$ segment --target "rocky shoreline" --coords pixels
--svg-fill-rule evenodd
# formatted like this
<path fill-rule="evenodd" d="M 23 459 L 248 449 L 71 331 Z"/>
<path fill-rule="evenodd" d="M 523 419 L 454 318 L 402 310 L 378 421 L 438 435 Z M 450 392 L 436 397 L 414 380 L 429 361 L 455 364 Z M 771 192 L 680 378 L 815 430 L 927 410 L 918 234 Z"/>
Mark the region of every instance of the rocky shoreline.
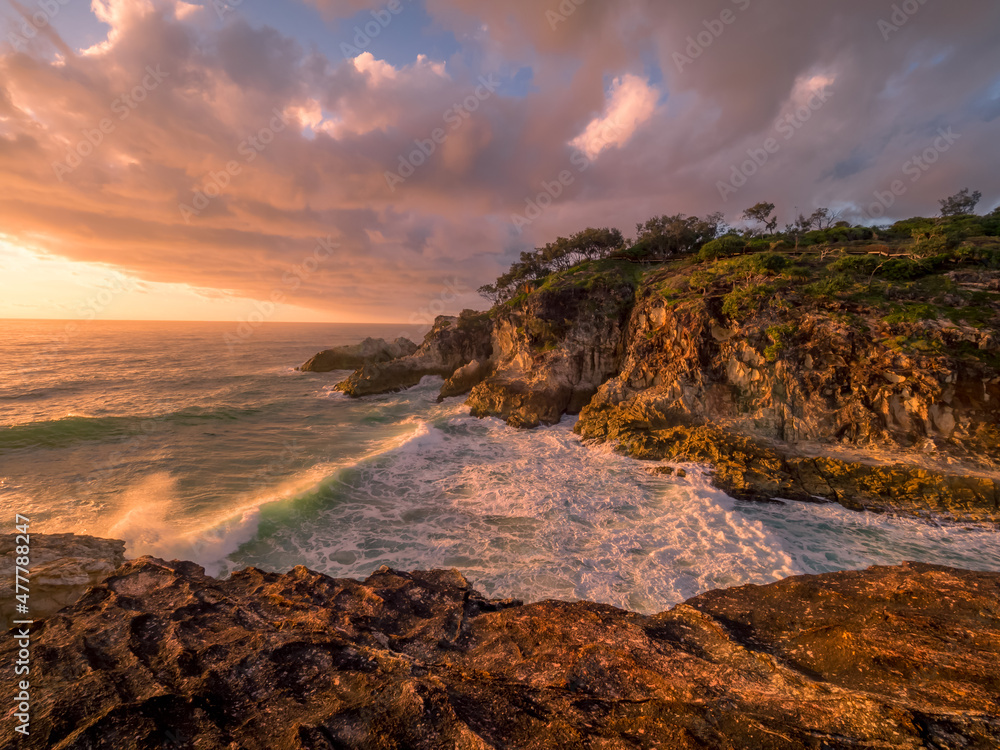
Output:
<path fill-rule="evenodd" d="M 840 260 L 793 259 L 767 253 L 707 263 L 688 257 L 649 268 L 619 260 L 591 261 L 554 275 L 487 313 L 464 312 L 460 318 L 440 318 L 416 354 L 387 363 L 367 365 L 337 387 L 354 397 L 411 387 L 430 374 L 448 379 L 441 398 L 465 395 L 473 416 L 499 418 L 520 429 L 557 423 L 566 415 L 581 414 L 576 429 L 587 440 L 609 443 L 640 460 L 708 463 L 719 488 L 741 499 L 837 502 L 850 509 L 996 525 L 1000 520 L 1000 292 L 1000 271 L 954 262 L 951 270 L 928 274 L 922 286 L 884 284 L 877 295 Z M 851 283 L 863 291 L 847 297 L 822 291 Z"/>
<path fill-rule="evenodd" d="M 127 561 L 75 603 L 32 626 L 32 718 L 30 738 L 14 737 L 11 720 L 0 723 L 0 746 L 61 750 L 176 748 L 269 750 L 353 748 L 858 748 L 995 748 L 1000 742 L 1000 575 L 918 564 L 791 578 L 772 584 L 709 592 L 652 617 L 585 602 L 490 600 L 455 570 L 405 573 L 383 568 L 364 581 L 335 580 L 300 567 L 282 575 L 248 569 L 217 581 L 196 564 L 147 558 Z M 18 648 L 10 632 L 0 635 L 0 662 L 10 664 Z M 2 681 L 0 701 L 13 705 L 13 680 Z M 98 540 L 77 541 L 96 550 Z"/>

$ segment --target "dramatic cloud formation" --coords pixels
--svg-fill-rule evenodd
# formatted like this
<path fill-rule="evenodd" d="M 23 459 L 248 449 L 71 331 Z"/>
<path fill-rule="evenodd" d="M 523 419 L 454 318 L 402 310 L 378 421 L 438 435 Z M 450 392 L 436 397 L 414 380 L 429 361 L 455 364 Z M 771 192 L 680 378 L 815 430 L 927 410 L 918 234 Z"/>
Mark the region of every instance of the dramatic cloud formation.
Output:
<path fill-rule="evenodd" d="M 381 3 L 284 0 L 256 13 L 248 4 L 172 0 L 93 0 L 90 16 L 100 41 L 78 42 L 68 7 L 49 18 L 24 0 L 9 0 L 0 55 L 0 234 L 8 245 L 114 269 L 148 284 L 180 284 L 201 294 L 268 300 L 279 289 L 290 304 L 328 319 L 406 321 L 441 298 L 451 311 L 479 303 L 473 289 L 495 277 L 522 249 L 589 225 L 616 225 L 626 231 L 653 214 L 725 212 L 730 221 L 759 199 L 777 202 L 783 220 L 822 205 L 857 219 L 898 178 L 909 186 L 884 218 L 934 213 L 937 199 L 966 186 L 983 191 L 991 208 L 1000 198 L 996 143 L 1000 110 L 1000 6 L 990 0 L 811 3 L 747 0 L 663 2 L 408 0 Z M 447 35 L 454 47 L 439 55 L 436 41 L 406 61 L 355 46 L 392 32 L 418 42 Z M 569 169 L 574 179 L 541 215 L 526 224 L 517 220 L 551 181 Z M 320 240 L 336 246 L 309 274 L 288 274 L 313 257 Z"/>

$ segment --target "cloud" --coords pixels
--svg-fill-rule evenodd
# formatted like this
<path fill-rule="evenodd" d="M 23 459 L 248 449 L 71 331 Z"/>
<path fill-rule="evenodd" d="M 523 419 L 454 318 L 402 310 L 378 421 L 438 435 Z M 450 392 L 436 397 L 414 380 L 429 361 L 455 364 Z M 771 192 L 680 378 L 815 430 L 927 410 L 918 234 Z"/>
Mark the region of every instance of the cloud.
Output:
<path fill-rule="evenodd" d="M 615 80 L 612 85 L 605 114 L 592 121 L 581 135 L 571 141 L 570 145 L 581 150 L 591 159 L 596 158 L 605 148 L 624 145 L 641 125 L 647 122 L 655 112 L 659 95 L 655 88 L 636 75 L 627 75 Z"/>
<path fill-rule="evenodd" d="M 554 23 L 558 2 L 425 0 L 435 27 L 454 33 L 461 50 L 445 59 L 432 52 L 395 65 L 366 52 L 352 59 L 327 58 L 308 34 L 291 35 L 260 22 L 247 2 L 222 22 L 209 10 L 170 0 L 96 0 L 93 11 L 110 26 L 106 40 L 76 51 L 52 33 L 0 51 L 0 219 L 5 233 L 51 254 L 119 267 L 136 278 L 264 298 L 328 235 L 341 245 L 333 259 L 291 291 L 292 303 L 347 317 L 407 320 L 456 279 L 471 290 L 492 279 L 520 250 L 589 225 L 632 226 L 654 214 L 724 211 L 732 218 L 760 199 L 777 203 L 783 219 L 819 205 L 862 205 L 901 176 L 907 161 L 932 145 L 940 127 L 961 135 L 952 149 L 914 183 L 893 210 L 903 216 L 935 211 L 938 198 L 967 186 L 1000 200 L 1000 176 L 995 157 L 996 70 L 1000 70 L 1000 6 L 986 0 L 926 4 L 886 41 L 877 23 L 892 10 L 857 0 L 831 5 L 755 0 L 708 6 L 698 2 L 586 1 Z M 519 236 L 509 218 L 567 169 L 575 177 L 552 206 Z M 738 192 L 724 201 L 716 185 L 772 137 L 782 145 Z M 825 87 L 832 95 L 787 140 L 777 126 Z M 314 3 L 332 14 L 354 14 L 370 3 Z M 408 160 L 421 162 L 401 184 L 390 185 L 386 177 Z M 188 222 L 178 207 L 211 192 L 203 209 Z M 530 88 L 512 86 L 512 76 L 526 66 L 534 72 Z M 696 57 L 687 52 L 705 33 L 712 39 Z M 284 128 L 272 129 L 276 111 L 285 118 Z M 684 52 L 692 62 L 678 67 L 676 53 Z M 590 158 L 578 172 L 575 152 Z M 484 78 L 500 81 L 485 95 Z M 150 69 L 165 74 L 153 86 Z"/>

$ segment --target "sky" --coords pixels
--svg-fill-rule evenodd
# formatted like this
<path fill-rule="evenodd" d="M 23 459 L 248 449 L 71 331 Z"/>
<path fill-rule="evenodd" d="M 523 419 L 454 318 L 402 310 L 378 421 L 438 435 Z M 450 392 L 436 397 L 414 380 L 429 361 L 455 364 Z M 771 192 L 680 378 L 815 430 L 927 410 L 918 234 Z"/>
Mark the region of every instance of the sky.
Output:
<path fill-rule="evenodd" d="M 775 203 L 782 223 L 822 206 L 865 224 L 936 213 L 939 199 L 966 187 L 983 192 L 982 212 L 1000 204 L 1000 5 L 993 0 L 840 0 L 678 0 L 479 0 L 0 0 L 0 317 L 425 323 L 436 314 L 486 306 L 475 290 L 501 274 L 522 251 L 590 226 L 614 226 L 634 235 L 635 224 L 655 215 L 723 213 L 735 225 L 745 208 L 764 200 Z"/>

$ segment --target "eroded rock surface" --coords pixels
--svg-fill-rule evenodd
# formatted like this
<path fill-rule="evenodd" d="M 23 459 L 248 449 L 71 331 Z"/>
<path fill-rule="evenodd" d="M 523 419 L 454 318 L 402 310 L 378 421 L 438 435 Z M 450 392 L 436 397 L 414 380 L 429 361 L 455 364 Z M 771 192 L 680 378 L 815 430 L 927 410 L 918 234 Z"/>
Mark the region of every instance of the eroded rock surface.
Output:
<path fill-rule="evenodd" d="M 635 458 L 712 463 L 716 485 L 735 497 L 754 499 L 833 500 L 855 510 L 886 511 L 972 521 L 1000 522 L 1000 373 L 981 358 L 961 354 L 988 350 L 993 330 L 937 320 L 892 323 L 874 309 L 857 304 L 821 305 L 791 289 L 775 295 L 765 306 L 736 320 L 722 312 L 719 296 L 692 290 L 692 267 L 667 267 L 644 278 L 628 327 L 627 350 L 620 368 L 584 409 L 576 430 L 586 438 L 615 443 Z M 900 336 L 921 338 L 924 353 L 897 347 Z M 827 456 L 806 456 L 800 445 L 830 445 Z M 852 446 L 856 460 L 845 460 L 833 455 L 835 446 Z"/>
<path fill-rule="evenodd" d="M 125 542 L 71 534 L 31 534 L 29 538 L 29 595 L 30 617 L 42 619 L 79 600 L 90 586 L 98 584 L 124 562 Z M 0 535 L 0 615 L 4 631 L 10 629 L 12 620 L 25 618 L 15 615 L 14 589 L 16 560 L 18 556 L 16 535 Z"/>
<path fill-rule="evenodd" d="M 635 269 L 625 262 L 600 273 L 583 270 L 577 275 L 567 274 L 557 283 L 535 291 L 521 303 L 494 311 L 493 347 L 494 353 L 493 374 L 474 388 L 468 402 L 474 416 L 498 417 L 517 427 L 528 428 L 558 423 L 565 414 L 578 414 L 604 382 L 617 373 L 624 353 L 629 315 L 635 296 Z"/>
<path fill-rule="evenodd" d="M 706 594 L 652 618 L 590 603 L 496 601 L 484 598 L 455 570 L 404 574 L 382 569 L 363 582 L 335 580 L 298 567 L 285 576 L 247 569 L 219 582 L 194 565 L 146 558 L 132 561 L 70 608 L 33 627 L 31 738 L 18 738 L 17 747 L 80 750 L 177 747 L 202 749 L 465 748 L 996 748 L 1000 741 L 1000 575 L 914 564 L 794 579 Z M 0 661 L 10 663 L 15 646 L 8 634 L 0 637 Z M 12 721 L 0 723 L 0 745 L 15 746 Z M 12 681 L 0 682 L 0 701 L 13 706 Z"/>
<path fill-rule="evenodd" d="M 302 365 L 299 369 L 304 372 L 326 373 L 336 371 L 345 371 L 356 370 L 367 365 L 387 362 L 414 354 L 417 350 L 417 345 L 405 338 L 399 338 L 392 342 L 388 342 L 382 339 L 367 338 L 361 344 L 339 347 L 321 352 Z"/>
<path fill-rule="evenodd" d="M 418 350 L 409 356 L 387 362 L 369 364 L 359 369 L 346 380 L 336 386 L 337 390 L 353 397 L 359 397 L 392 392 L 407 389 L 419 384 L 425 376 L 438 376 L 448 379 L 458 370 L 475 360 L 488 361 L 492 354 L 491 332 L 492 322 L 487 314 L 465 311 L 458 317 L 440 316 Z"/>

